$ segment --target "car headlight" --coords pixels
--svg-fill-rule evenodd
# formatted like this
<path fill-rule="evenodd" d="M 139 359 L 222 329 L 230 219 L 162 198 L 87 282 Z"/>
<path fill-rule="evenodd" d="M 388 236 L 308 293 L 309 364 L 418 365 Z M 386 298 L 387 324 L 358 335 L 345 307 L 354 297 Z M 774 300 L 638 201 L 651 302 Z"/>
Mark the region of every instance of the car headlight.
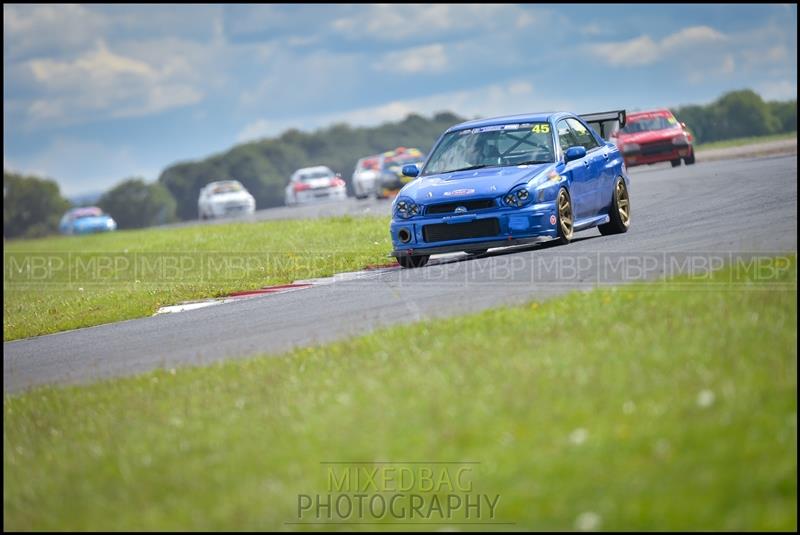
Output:
<path fill-rule="evenodd" d="M 672 139 L 672 143 L 675 145 L 686 145 L 688 144 L 688 140 L 685 134 L 680 134 Z"/>
<path fill-rule="evenodd" d="M 640 145 L 636 143 L 627 143 L 622 146 L 622 149 L 623 153 L 627 153 L 636 152 L 640 150 Z"/>
<path fill-rule="evenodd" d="M 531 201 L 532 197 L 529 192 L 526 185 L 522 185 L 513 189 L 507 194 L 503 198 L 504 203 L 508 206 L 519 208 L 526 205 Z"/>
<path fill-rule="evenodd" d="M 394 215 L 403 219 L 407 219 L 418 215 L 420 212 L 419 206 L 410 199 L 406 198 L 399 198 L 396 202 L 394 208 Z"/>

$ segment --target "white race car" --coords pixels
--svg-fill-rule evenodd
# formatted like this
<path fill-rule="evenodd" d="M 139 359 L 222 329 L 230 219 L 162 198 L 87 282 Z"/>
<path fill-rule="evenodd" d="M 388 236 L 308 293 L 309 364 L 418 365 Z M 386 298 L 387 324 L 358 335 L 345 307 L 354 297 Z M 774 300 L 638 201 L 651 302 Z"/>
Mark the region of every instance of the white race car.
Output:
<path fill-rule="evenodd" d="M 285 190 L 285 204 L 289 206 L 327 200 L 346 200 L 346 185 L 339 175 L 334 173 L 331 169 L 325 166 L 314 166 L 316 167 L 301 168 L 294 172 Z"/>
<path fill-rule="evenodd" d="M 241 183 L 235 180 L 228 180 L 209 183 L 201 189 L 198 201 L 198 211 L 200 219 L 204 219 L 251 214 L 255 211 L 255 199 L 244 187 Z"/>

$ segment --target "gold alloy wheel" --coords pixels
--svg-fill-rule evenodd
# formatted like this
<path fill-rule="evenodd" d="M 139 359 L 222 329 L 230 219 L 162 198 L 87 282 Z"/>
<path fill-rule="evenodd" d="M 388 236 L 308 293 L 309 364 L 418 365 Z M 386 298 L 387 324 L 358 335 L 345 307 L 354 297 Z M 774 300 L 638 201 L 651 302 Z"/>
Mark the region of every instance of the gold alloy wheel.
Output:
<path fill-rule="evenodd" d="M 573 218 L 570 200 L 565 190 L 562 189 L 559 193 L 558 200 L 558 209 L 562 235 L 567 240 L 571 240 L 573 233 Z"/>
<path fill-rule="evenodd" d="M 625 227 L 628 227 L 630 223 L 630 204 L 627 189 L 623 180 L 618 180 L 615 192 L 617 208 L 619 213 L 620 220 Z"/>

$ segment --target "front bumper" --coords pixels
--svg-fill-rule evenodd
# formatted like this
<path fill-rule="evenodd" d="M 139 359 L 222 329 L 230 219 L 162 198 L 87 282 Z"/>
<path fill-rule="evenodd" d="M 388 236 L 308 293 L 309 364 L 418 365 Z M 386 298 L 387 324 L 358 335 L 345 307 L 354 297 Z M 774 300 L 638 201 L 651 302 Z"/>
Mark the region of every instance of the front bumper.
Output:
<path fill-rule="evenodd" d="M 249 215 L 253 214 L 255 210 L 255 206 L 251 204 L 229 204 L 227 205 L 216 205 L 211 208 L 211 213 L 212 217 L 217 218 L 233 217 L 240 215 Z"/>
<path fill-rule="evenodd" d="M 479 211 L 467 214 L 419 216 L 407 220 L 393 219 L 390 228 L 393 247 L 392 256 L 413 255 L 424 255 L 534 243 L 543 239 L 557 237 L 557 219 L 555 202 L 543 202 L 519 209 L 505 207 Z M 495 228 L 497 232 L 479 237 L 469 237 L 458 239 L 440 239 L 448 233 L 437 232 L 434 240 L 426 240 L 426 236 L 431 239 L 433 232 L 424 230 L 426 226 L 437 225 L 437 229 L 442 229 L 442 225 L 472 225 L 476 228 Z M 404 243 L 400 238 L 401 230 L 410 234 L 410 240 Z M 496 219 L 498 224 L 482 225 L 492 219 Z"/>
<path fill-rule="evenodd" d="M 644 144 L 639 150 L 631 152 L 625 152 L 623 155 L 626 166 L 630 167 L 638 165 L 643 165 L 676 160 L 691 156 L 693 149 L 691 144 L 686 145 L 674 145 L 661 149 L 657 147 L 651 148 Z"/>
<path fill-rule="evenodd" d="M 296 198 L 296 204 L 309 204 L 322 201 L 335 200 L 342 200 L 346 199 L 346 186 L 340 186 L 338 187 L 334 187 L 320 188 L 302 191 L 297 193 Z"/>

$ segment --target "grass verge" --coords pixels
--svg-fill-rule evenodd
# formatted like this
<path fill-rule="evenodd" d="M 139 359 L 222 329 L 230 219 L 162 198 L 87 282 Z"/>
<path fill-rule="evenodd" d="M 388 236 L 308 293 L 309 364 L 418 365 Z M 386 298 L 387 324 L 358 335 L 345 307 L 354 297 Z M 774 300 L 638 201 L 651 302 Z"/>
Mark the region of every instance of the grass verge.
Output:
<path fill-rule="evenodd" d="M 229 530 L 341 529 L 339 525 L 299 525 L 286 523 L 327 518 L 298 514 L 299 495 L 329 495 L 331 466 L 327 461 L 472 461 L 472 492 L 500 496 L 493 518 L 456 516 L 426 528 L 487 529 L 475 520 L 512 523 L 490 526 L 497 529 L 750 530 L 796 530 L 797 437 L 796 418 L 796 263 L 786 270 L 761 263 L 758 273 L 718 272 L 710 282 L 651 283 L 576 293 L 551 301 L 383 330 L 367 336 L 274 357 L 154 373 L 81 387 L 43 388 L 4 399 L 4 528 L 8 530 L 202 529 Z M 351 520 L 387 521 L 394 517 L 376 515 Z M 380 526 L 354 524 L 346 529 L 373 529 Z M 432 496 L 421 485 L 415 490 L 426 500 Z M 387 465 L 360 465 L 386 473 Z M 386 530 L 421 527 L 385 524 Z"/>
<path fill-rule="evenodd" d="M 329 276 L 338 272 L 360 269 L 371 264 L 386 263 L 391 246 L 388 230 L 388 218 L 362 218 L 341 217 L 327 219 L 205 225 L 167 229 L 150 229 L 75 237 L 62 237 L 7 242 L 4 247 L 4 341 L 151 315 L 161 306 L 302 279 Z"/>
<path fill-rule="evenodd" d="M 700 144 L 695 147 L 696 151 L 701 151 L 717 149 L 737 147 L 742 146 L 769 142 L 795 138 L 797 137 L 797 131 L 793 132 L 772 135 L 740 138 Z"/>

